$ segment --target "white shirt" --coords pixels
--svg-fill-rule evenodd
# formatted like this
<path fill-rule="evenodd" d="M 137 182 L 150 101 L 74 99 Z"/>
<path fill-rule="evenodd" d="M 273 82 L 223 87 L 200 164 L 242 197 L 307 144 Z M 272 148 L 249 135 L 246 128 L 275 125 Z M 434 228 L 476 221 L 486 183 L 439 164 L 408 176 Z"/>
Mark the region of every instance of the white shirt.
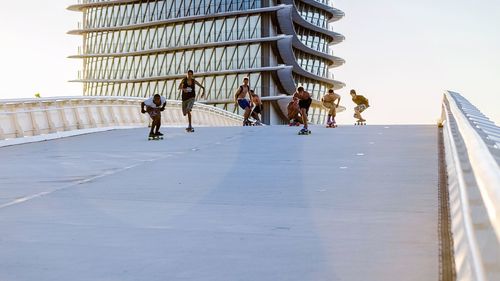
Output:
<path fill-rule="evenodd" d="M 158 108 L 162 107 L 165 102 L 166 102 L 166 98 L 162 96 L 160 98 L 161 101 L 160 106 L 157 106 L 154 102 L 154 97 L 150 97 L 150 98 L 144 101 L 144 104 L 149 107 L 154 108 Z"/>

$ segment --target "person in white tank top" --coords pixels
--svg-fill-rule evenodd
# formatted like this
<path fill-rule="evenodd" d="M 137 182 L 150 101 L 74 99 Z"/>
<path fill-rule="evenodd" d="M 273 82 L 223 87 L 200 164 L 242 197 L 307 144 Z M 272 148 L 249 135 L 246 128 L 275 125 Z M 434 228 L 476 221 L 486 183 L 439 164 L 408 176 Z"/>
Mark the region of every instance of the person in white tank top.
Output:
<path fill-rule="evenodd" d="M 147 99 L 141 103 L 141 111 L 144 115 L 147 112 L 150 116 L 152 120 L 152 123 L 150 132 L 149 137 L 164 136 L 159 130 L 161 126 L 161 112 L 165 110 L 166 102 L 166 98 L 159 95 L 160 94 L 156 94 L 152 97 Z"/>

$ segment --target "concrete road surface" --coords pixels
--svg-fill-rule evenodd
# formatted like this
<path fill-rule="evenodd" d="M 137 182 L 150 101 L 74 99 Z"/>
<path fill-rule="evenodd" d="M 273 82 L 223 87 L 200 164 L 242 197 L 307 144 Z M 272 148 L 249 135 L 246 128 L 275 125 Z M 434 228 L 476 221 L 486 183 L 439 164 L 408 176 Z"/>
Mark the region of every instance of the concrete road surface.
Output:
<path fill-rule="evenodd" d="M 164 128 L 165 141 L 146 141 L 147 129 L 122 130 L 91 134 L 51 141 L 0 148 L 0 280 L 40 281 L 69 280 L 163 281 L 168 280 L 243 281 L 398 280 L 438 280 L 438 191 L 437 129 L 433 126 L 342 126 L 335 129 L 314 127 L 310 136 L 297 136 L 298 127 L 199 128 L 191 135 L 180 128 Z"/>

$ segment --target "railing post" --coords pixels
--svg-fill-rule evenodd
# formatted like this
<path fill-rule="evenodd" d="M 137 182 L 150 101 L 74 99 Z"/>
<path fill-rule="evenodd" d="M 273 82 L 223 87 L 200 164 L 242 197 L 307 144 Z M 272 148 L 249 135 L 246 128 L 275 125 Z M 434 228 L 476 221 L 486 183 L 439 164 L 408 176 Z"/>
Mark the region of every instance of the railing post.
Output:
<path fill-rule="evenodd" d="M 71 126 L 68 121 L 65 108 L 64 101 L 56 101 L 56 107 L 62 121 L 64 131 L 69 131 L 71 128 Z"/>
<path fill-rule="evenodd" d="M 46 104 L 45 116 L 48 123 L 48 131 L 49 133 L 53 133 L 57 132 L 58 129 L 54 122 L 53 117 L 52 119 L 51 111 L 54 109 L 52 108 L 54 104 L 53 102 L 48 102 L 48 106 L 46 102 Z M 39 102 L 42 103 L 43 105 L 43 102 Z"/>
<path fill-rule="evenodd" d="M 11 121 L 12 119 L 13 126 L 15 129 L 15 137 L 23 137 L 25 136 L 24 131 L 18 119 L 17 113 L 16 104 L 13 104 L 12 107 L 12 116 Z"/>
<path fill-rule="evenodd" d="M 3 125 L 4 124 L 3 120 L 7 119 L 8 115 L 6 113 L 5 109 L 5 105 L 0 104 L 1 107 L 0 114 L 4 113 L 4 116 L 0 116 L 0 140 L 2 140 L 6 139 L 5 133 Z"/>

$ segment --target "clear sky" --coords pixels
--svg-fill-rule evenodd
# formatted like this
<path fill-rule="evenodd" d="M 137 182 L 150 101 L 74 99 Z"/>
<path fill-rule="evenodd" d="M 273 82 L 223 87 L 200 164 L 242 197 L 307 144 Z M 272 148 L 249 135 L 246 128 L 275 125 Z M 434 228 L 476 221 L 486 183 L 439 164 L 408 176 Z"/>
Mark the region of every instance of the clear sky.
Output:
<path fill-rule="evenodd" d="M 443 91 L 448 89 L 460 92 L 498 124 L 500 120 L 500 88 L 496 85 L 500 80 L 500 0 L 479 0 L 475 1 L 457 0 L 378 0 L 335 0 L 335 5 L 346 13 L 346 17 L 335 24 L 335 30 L 345 35 L 347 40 L 335 47 L 335 54 L 347 60 L 345 65 L 335 70 L 336 79 L 346 82 L 347 88 L 339 91 L 343 98 L 343 104 L 349 108 L 348 113 L 339 113 L 338 122 L 352 122 L 352 106 L 348 93 L 351 88 L 368 97 L 372 106 L 364 116 L 372 123 L 435 123 L 440 114 L 440 103 Z M 0 80 L 0 98 L 31 97 L 38 92 L 43 96 L 78 95 L 82 93 L 80 84 L 66 82 L 71 79 L 76 79 L 81 61 L 65 57 L 76 53 L 81 40 L 78 36 L 66 35 L 67 30 L 76 28 L 81 14 L 65 10 L 67 6 L 76 2 L 76 0 L 54 0 L 48 1 L 24 0 L 3 2 L 0 11 Z"/>

